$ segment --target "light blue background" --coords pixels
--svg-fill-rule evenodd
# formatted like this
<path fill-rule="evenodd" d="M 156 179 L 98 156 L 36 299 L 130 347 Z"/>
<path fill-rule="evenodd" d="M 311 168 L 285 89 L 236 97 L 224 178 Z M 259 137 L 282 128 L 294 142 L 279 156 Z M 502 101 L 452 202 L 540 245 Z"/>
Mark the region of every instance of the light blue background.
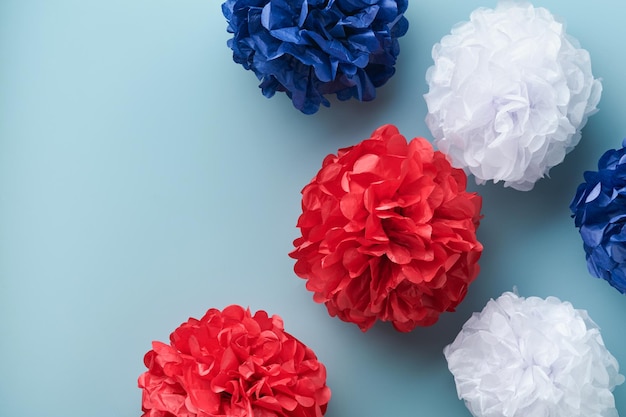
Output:
<path fill-rule="evenodd" d="M 400 335 L 388 325 L 378 325 L 364 335 L 354 326 L 329 317 L 324 307 L 313 302 L 287 255 L 298 232 L 294 225 L 300 212 L 300 190 L 320 168 L 323 156 L 367 137 L 379 124 L 395 123 L 407 137 L 431 136 L 425 126 L 424 79 L 432 45 L 478 6 L 495 6 L 495 1 L 412 1 L 407 13 L 411 29 L 402 40 L 396 76 L 380 90 L 374 103 L 338 102 L 310 117 L 300 114 L 283 94 L 268 100 L 261 95 L 255 76 L 232 62 L 219 0 L 106 0 L 1 0 L 0 5 L 0 417 L 128 417 L 140 415 L 140 391 L 135 380 L 144 370 L 142 359 L 152 340 L 167 341 L 169 333 L 190 316 L 200 317 L 207 309 L 235 303 L 283 316 L 287 330 L 312 347 L 328 368 L 328 383 L 333 392 L 328 417 L 471 416 L 457 396 L 441 350 L 451 342 L 471 313 L 482 309 L 487 300 L 517 286 L 521 295 L 557 296 L 587 310 L 602 329 L 605 343 L 626 369 L 626 299 L 607 284 L 587 274 L 581 240 L 567 209 L 584 170 L 592 169 L 605 149 L 618 147 L 626 134 L 624 64 L 626 3 L 614 0 L 589 2 L 558 0 L 536 1 L 567 21 L 569 31 L 590 51 L 595 75 L 603 79 L 604 91 L 599 113 L 591 117 L 578 147 L 531 192 L 517 192 L 498 185 L 470 186 L 484 196 L 484 218 L 478 235 L 485 246 L 481 273 L 458 312 L 445 314 L 436 325 Z M 614 390 L 618 409 L 626 416 L 626 387 Z"/>

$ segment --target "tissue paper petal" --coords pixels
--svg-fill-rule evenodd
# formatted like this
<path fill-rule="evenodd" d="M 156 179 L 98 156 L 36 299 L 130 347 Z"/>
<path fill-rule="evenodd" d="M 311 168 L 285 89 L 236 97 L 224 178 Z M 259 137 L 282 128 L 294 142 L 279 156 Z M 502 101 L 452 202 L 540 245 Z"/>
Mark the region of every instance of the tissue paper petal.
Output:
<path fill-rule="evenodd" d="M 265 97 L 272 97 L 276 91 L 285 92 L 292 101 L 294 106 L 307 115 L 317 112 L 320 105 L 329 106 L 329 102 L 324 96 L 335 94 L 341 101 L 353 98 L 364 101 L 375 99 L 375 89 L 385 84 L 395 71 L 394 67 L 399 53 L 398 38 L 404 35 L 408 28 L 408 22 L 403 15 L 407 8 L 407 0 L 226 0 L 221 7 L 228 22 L 227 30 L 234 35 L 227 43 L 233 51 L 233 60 L 247 69 L 253 71 L 261 82 L 260 86 Z"/>
<path fill-rule="evenodd" d="M 582 128 L 590 115 L 596 112 L 601 93 L 601 84 L 592 74 L 589 52 L 580 48 L 577 41 L 566 33 L 563 24 L 556 20 L 548 10 L 521 2 L 502 2 L 495 9 L 479 8 L 472 13 L 469 21 L 456 26 L 433 47 L 432 54 L 434 65 L 427 70 L 426 78 L 430 90 L 424 97 L 428 107 L 427 124 L 439 149 L 450 157 L 453 165 L 473 174 L 478 184 L 491 180 L 519 190 L 527 191 L 554 166 L 558 165 L 579 142 Z"/>
<path fill-rule="evenodd" d="M 620 149 L 607 151 L 600 159 L 598 163 L 598 171 L 587 171 L 584 175 L 585 182 L 579 185 L 575 196 L 570 206 L 574 218 L 575 226 L 579 229 L 583 242 L 589 272 L 594 276 L 605 280 L 612 286 L 622 293 L 626 293 L 626 138 Z"/>
<path fill-rule="evenodd" d="M 618 362 L 605 347 L 599 329 L 584 310 L 574 309 L 571 304 L 552 297 L 545 299 L 535 297 L 523 298 L 509 292 L 494 300 L 490 300 L 480 313 L 475 313 L 465 324 L 453 343 L 443 349 L 455 381 L 458 395 L 475 417 L 527 417 L 534 416 L 557 417 L 617 417 L 612 390 L 624 381 L 624 376 L 620 375 Z"/>
<path fill-rule="evenodd" d="M 289 255 L 296 259 L 295 274 L 307 280 L 306 288 L 314 293 L 314 301 L 325 304 L 330 315 L 356 324 L 365 332 L 377 320 L 390 321 L 397 330 L 407 332 L 419 325 L 426 326 L 435 323 L 442 312 L 454 310 L 464 297 L 469 285 L 479 273 L 478 260 L 483 250 L 476 237 L 482 200 L 480 196 L 466 191 L 466 176 L 462 170 L 452 168 L 444 155 L 436 150 L 424 138 L 415 138 L 408 143 L 393 125 L 385 125 L 374 131 L 371 137 L 352 147 L 339 150 L 337 154 L 326 157 L 319 172 L 302 191 L 302 213 L 297 223 L 303 235 L 294 241 L 295 250 Z"/>
<path fill-rule="evenodd" d="M 268 316 L 265 311 L 258 311 L 253 316 L 249 310 L 233 304 L 222 311 L 211 309 L 199 320 L 191 318 L 171 334 L 169 345 L 159 342 L 153 342 L 153 348 L 145 355 L 144 362 L 148 370 L 139 377 L 138 384 L 142 391 L 142 408 L 144 417 L 278 416 L 309 417 L 321 417 L 325 412 L 331 395 L 326 383 L 326 369 L 311 349 L 285 331 L 280 316 Z"/>

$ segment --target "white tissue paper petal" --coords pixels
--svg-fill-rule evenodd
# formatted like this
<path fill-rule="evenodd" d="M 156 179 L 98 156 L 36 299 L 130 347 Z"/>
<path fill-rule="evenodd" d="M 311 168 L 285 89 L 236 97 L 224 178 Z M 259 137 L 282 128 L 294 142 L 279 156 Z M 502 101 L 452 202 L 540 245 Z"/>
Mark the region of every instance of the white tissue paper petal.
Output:
<path fill-rule="evenodd" d="M 470 21 L 457 25 L 433 47 L 432 56 L 434 62 L 425 75 L 430 90 L 424 95 L 428 108 L 426 123 L 434 137 L 436 146 L 450 158 L 454 166 L 474 175 L 477 183 L 504 181 L 504 185 L 523 191 L 532 189 L 536 181 L 548 174 L 550 168 L 562 162 L 566 154 L 576 146 L 581 136 L 580 132 L 590 115 L 596 112 L 602 89 L 600 81 L 593 78 L 589 53 L 579 47 L 578 41 L 566 34 L 564 25 L 555 19 L 548 10 L 525 3 L 503 2 L 494 9 L 480 8 L 471 13 Z"/>
<path fill-rule="evenodd" d="M 520 297 L 508 291 L 495 300 L 490 300 L 480 313 L 475 313 L 465 324 L 453 343 L 444 348 L 444 354 L 454 378 L 459 398 L 463 400 L 474 417 L 617 417 L 612 390 L 625 380 L 619 373 L 618 362 L 605 347 L 598 327 L 590 318 L 585 310 L 574 309 L 570 302 L 562 302 L 557 298 Z"/>

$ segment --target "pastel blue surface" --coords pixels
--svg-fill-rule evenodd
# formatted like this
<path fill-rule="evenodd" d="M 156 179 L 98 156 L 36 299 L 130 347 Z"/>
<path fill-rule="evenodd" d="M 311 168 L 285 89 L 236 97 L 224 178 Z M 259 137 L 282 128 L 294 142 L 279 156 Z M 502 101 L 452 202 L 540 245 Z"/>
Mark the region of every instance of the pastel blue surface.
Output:
<path fill-rule="evenodd" d="M 282 316 L 287 330 L 313 348 L 328 368 L 328 383 L 333 393 L 327 417 L 471 416 L 457 396 L 441 350 L 451 342 L 472 312 L 480 310 L 487 301 L 516 286 L 521 296 L 556 296 L 586 310 L 601 327 L 605 343 L 626 370 L 626 297 L 587 272 L 582 242 L 567 208 L 584 174 L 608 148 L 617 148 L 626 134 L 624 59 L 626 3 L 606 0 L 591 3 L 556 0 L 535 1 L 565 19 L 569 31 L 591 54 L 594 74 L 604 81 L 600 112 L 590 118 L 579 146 L 531 192 L 520 192 L 497 185 L 471 186 L 484 196 L 484 219 L 478 233 L 484 247 L 481 274 L 456 313 L 446 313 L 436 325 L 401 335 L 384 323 L 363 334 L 357 327 L 329 317 L 324 307 L 313 302 L 287 255 L 298 232 L 294 225 L 300 212 L 300 190 L 318 170 L 325 155 L 366 138 L 379 124 L 395 123 L 407 137 L 431 136 L 424 124 L 425 71 L 431 64 L 430 47 L 479 5 L 493 7 L 496 2 L 465 0 L 414 1 L 408 5 L 409 32 L 401 39 L 396 75 L 377 91 L 378 98 L 369 103 L 331 101 L 332 105 L 309 117 L 298 112 L 283 93 L 268 100 L 260 93 L 255 75 L 233 63 L 220 1 L 105 0 L 2 0 L 0 12 L 0 417 L 128 417 L 141 415 L 137 376 L 145 370 L 142 359 L 152 340 L 166 341 L 170 332 L 190 316 L 200 317 L 207 309 L 235 303 Z M 626 384 L 614 390 L 618 410 L 626 416 Z"/>

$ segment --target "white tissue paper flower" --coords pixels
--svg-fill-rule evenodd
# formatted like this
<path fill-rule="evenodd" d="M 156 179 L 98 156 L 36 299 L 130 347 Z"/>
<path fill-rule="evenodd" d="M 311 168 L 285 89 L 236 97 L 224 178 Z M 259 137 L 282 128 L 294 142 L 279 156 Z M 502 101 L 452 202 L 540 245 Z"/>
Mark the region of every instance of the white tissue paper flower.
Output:
<path fill-rule="evenodd" d="M 465 324 L 453 343 L 444 348 L 444 354 L 455 380 L 458 394 L 474 417 L 617 417 L 612 390 L 624 381 L 616 360 L 605 347 L 597 325 L 590 319 L 586 311 L 576 309 L 568 302 L 562 302 L 557 298 L 520 297 L 507 291 L 495 301 L 491 299 L 481 313 L 475 313 Z"/>
<path fill-rule="evenodd" d="M 506 186 L 525 191 L 531 190 L 537 180 L 548 174 L 550 168 L 562 162 L 566 154 L 577 145 L 588 116 L 596 112 L 602 89 L 600 81 L 593 78 L 589 54 L 575 39 L 565 33 L 564 25 L 555 19 L 548 10 L 525 3 L 503 2 L 494 9 L 480 8 L 471 13 L 470 21 L 457 25 L 432 48 L 433 65 L 425 75 L 430 90 L 424 95 L 428 108 L 426 123 L 433 135 L 438 148 L 449 156 L 454 166 L 474 175 L 477 183 L 504 181 Z"/>

